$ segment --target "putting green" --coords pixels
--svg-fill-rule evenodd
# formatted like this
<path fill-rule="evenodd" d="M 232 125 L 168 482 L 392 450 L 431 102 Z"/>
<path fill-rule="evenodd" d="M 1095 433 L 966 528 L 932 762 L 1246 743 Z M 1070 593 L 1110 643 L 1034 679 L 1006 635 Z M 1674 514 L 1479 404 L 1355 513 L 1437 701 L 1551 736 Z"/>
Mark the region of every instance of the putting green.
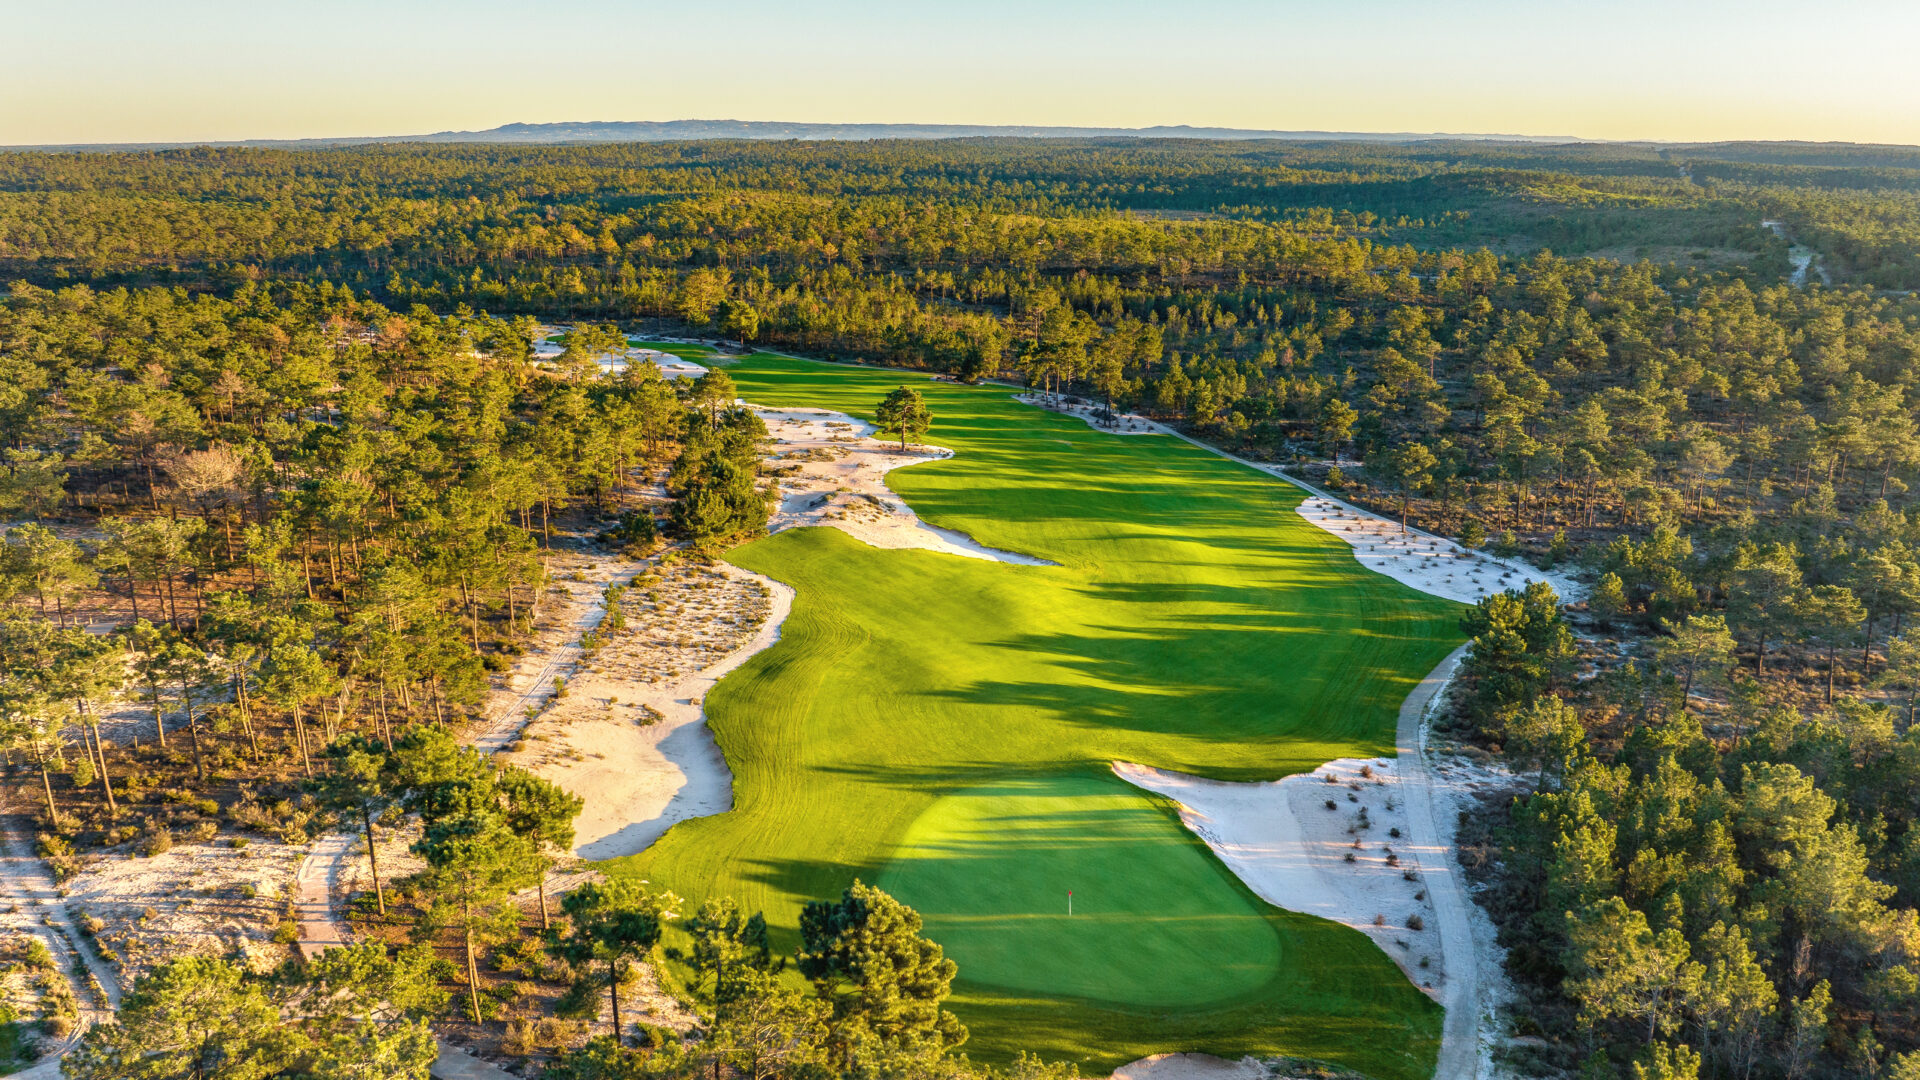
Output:
<path fill-rule="evenodd" d="M 777 642 L 721 682 L 705 700 L 710 726 L 734 773 L 735 810 L 678 824 L 647 852 L 607 865 L 608 872 L 645 877 L 690 899 L 725 894 L 766 915 L 781 947 L 793 948 L 801 903 L 838 894 L 854 878 L 895 884 L 930 915 L 934 939 L 948 941 L 961 968 L 951 1006 L 971 1030 L 970 1056 L 1003 1063 L 1021 1049 L 1101 1070 L 1150 1053 L 1284 1054 L 1333 1060 L 1386 1079 L 1431 1075 L 1441 1012 L 1357 931 L 1262 904 L 1166 816 L 1163 802 L 1104 777 L 1115 759 L 1233 780 L 1272 779 L 1338 758 L 1392 753 L 1397 706 L 1416 681 L 1458 643 L 1458 605 L 1420 595 L 1359 567 L 1344 543 L 1298 519 L 1299 489 L 1166 436 L 1117 437 L 1013 401 L 1010 391 L 759 355 L 730 367 L 744 399 L 772 406 L 817 406 L 868 416 L 885 392 L 909 382 L 925 392 L 935 421 L 928 439 L 956 456 L 891 472 L 889 482 L 926 520 L 1059 565 L 1018 566 L 916 550 L 875 550 L 834 529 L 794 529 L 733 550 L 730 560 L 794 586 L 797 600 Z M 1101 922 L 1102 969 L 1080 963 L 1100 949 L 1075 926 L 1051 944 L 1024 912 L 1045 910 L 1018 890 L 1052 888 L 1034 857 L 1040 844 L 1056 847 L 1119 917 Z M 1034 800 L 1034 822 L 994 821 L 994 800 Z M 916 866 L 956 843 L 978 852 L 978 861 Z M 1138 881 L 1126 908 L 1102 883 Z"/>
<path fill-rule="evenodd" d="M 922 914 L 927 935 L 942 944 L 970 980 L 1023 992 L 1064 994 L 1140 1006 L 1195 1005 L 1231 1000 L 1265 985 L 1281 961 L 1279 939 L 1256 902 L 1186 836 L 1173 813 L 1114 777 L 1068 776 L 991 783 L 940 798 L 909 827 L 877 884 Z M 1206 965 L 1192 963 L 1193 957 L 1214 958 Z"/>

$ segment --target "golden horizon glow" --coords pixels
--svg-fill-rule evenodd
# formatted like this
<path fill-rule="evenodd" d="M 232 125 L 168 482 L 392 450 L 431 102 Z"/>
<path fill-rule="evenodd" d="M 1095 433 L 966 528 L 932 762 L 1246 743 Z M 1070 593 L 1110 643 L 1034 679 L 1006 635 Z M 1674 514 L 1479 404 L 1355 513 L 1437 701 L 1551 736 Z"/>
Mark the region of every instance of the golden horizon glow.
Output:
<path fill-rule="evenodd" d="M 1501 0 L 1439 4 L 1375 0 L 1338 4 L 1201 0 L 1177 6 L 1128 2 L 832 3 L 799 6 L 737 0 L 698 5 L 576 0 L 536 8 L 482 0 L 467 3 L 337 0 L 269 7 L 223 0 L 148 6 L 116 0 L 86 5 L 37 5 L 10 15 L 11 62 L 0 74 L 0 144 L 149 143 L 399 135 L 491 128 L 507 122 L 698 119 L 1140 127 L 1162 124 L 1288 130 L 1499 134 L 1693 142 L 1763 139 L 1920 144 L 1920 69 L 1906 54 L 1920 34 L 1920 5 L 1863 0 L 1813 9 L 1785 4 L 1614 0 L 1574 8 Z"/>

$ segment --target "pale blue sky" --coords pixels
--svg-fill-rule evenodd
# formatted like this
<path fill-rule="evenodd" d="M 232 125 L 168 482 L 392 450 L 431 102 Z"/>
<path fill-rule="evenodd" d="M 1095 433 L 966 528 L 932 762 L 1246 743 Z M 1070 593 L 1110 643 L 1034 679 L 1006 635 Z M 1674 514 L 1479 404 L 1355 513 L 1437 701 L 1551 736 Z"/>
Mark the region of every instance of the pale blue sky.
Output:
<path fill-rule="evenodd" d="M 1111 125 L 1187 124 L 1290 129 L 1489 132 L 1660 139 L 1793 138 L 1920 143 L 1920 0 L 1590 0 L 1352 0 L 1348 2 L 1068 0 L 833 2 L 590 0 L 504 3 L 493 0 L 0 0 L 7 61 L 0 65 L 0 144 L 348 136 L 485 128 L 512 121 L 730 119 Z"/>

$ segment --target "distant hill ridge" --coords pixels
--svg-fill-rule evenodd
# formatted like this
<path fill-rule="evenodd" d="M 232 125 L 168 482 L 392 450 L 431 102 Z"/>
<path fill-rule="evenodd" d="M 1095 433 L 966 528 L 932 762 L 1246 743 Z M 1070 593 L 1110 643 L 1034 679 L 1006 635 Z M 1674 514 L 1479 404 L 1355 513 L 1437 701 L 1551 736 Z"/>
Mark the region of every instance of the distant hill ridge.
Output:
<path fill-rule="evenodd" d="M 816 141 L 925 140 L 969 138 L 1038 139 L 1177 139 L 1233 141 L 1354 142 L 1399 146 L 1430 142 L 1470 142 L 1551 147 L 1600 144 L 1627 145 L 1667 151 L 1706 153 L 1723 160 L 1831 166 L 1834 151 L 1848 153 L 1852 166 L 1920 168 L 1920 148 L 1900 145 L 1797 141 L 1675 142 L 1488 133 L 1280 130 L 1164 125 L 1137 128 L 1052 126 L 868 123 L 823 123 L 693 119 L 667 121 L 593 121 L 507 124 L 481 131 L 445 131 L 415 135 L 129 143 L 57 144 L 5 147 L 14 150 L 112 151 L 231 146 L 292 149 L 415 143 L 456 144 L 572 145 L 635 142 L 685 142 L 709 140 Z"/>
<path fill-rule="evenodd" d="M 1027 138 L 1180 138 L 1226 140 L 1261 140 L 1265 139 L 1405 142 L 1432 139 L 1458 139 L 1542 143 L 1568 143 L 1582 141 L 1572 136 L 1532 136 L 1505 134 L 1385 133 L 1265 130 L 1181 125 L 1134 128 L 1051 126 L 858 123 L 842 124 L 727 120 L 679 120 L 671 121 L 512 123 L 484 131 L 449 131 L 385 141 L 460 142 L 640 142 L 724 139 L 837 141 L 990 137 Z"/>
<path fill-rule="evenodd" d="M 1180 125 L 1137 128 L 1072 127 L 1066 126 L 776 122 L 778 121 L 702 120 L 511 123 L 483 131 L 445 131 L 417 135 L 126 143 L 50 144 L 12 147 L 16 149 L 67 150 L 126 150 L 205 146 L 234 146 L 291 148 L 403 143 L 497 143 L 537 145 L 718 140 L 805 141 L 924 140 L 963 138 L 1112 138 L 1151 139 L 1341 141 L 1408 143 L 1430 140 L 1458 140 L 1539 144 L 1566 144 L 1584 141 L 1572 136 L 1533 136 L 1504 134 L 1388 133 L 1264 130 Z"/>

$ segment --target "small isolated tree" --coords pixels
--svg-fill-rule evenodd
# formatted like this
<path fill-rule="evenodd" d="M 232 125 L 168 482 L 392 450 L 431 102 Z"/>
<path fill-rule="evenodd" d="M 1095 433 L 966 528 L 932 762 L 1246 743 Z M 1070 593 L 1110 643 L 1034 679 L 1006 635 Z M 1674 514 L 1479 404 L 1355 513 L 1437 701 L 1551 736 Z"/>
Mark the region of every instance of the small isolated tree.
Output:
<path fill-rule="evenodd" d="M 1349 404 L 1337 398 L 1329 398 L 1323 405 L 1316 421 L 1315 436 L 1322 453 L 1332 460 L 1338 460 L 1342 449 L 1350 439 L 1359 415 Z"/>
<path fill-rule="evenodd" d="M 1589 596 L 1588 608 L 1592 615 L 1604 626 L 1611 626 L 1622 618 L 1628 611 L 1630 606 L 1622 580 L 1618 574 L 1609 572 L 1602 576 Z"/>
<path fill-rule="evenodd" d="M 609 992 L 615 1042 L 619 1042 L 621 1029 L 619 989 L 636 961 L 648 954 L 659 941 L 665 921 L 673 917 L 679 898 L 670 893 L 651 893 L 641 881 L 617 880 L 590 882 L 566 895 L 561 905 L 571 924 L 568 933 L 549 947 L 555 955 L 585 970 L 600 964 Z"/>
<path fill-rule="evenodd" d="M 327 773 L 308 782 L 309 790 L 318 797 L 322 806 L 339 816 L 344 825 L 362 828 L 367 846 L 377 906 L 381 917 L 386 915 L 373 822 L 395 802 L 393 778 L 390 774 L 389 759 L 382 745 L 358 734 L 342 735 L 325 752 L 331 766 Z"/>
<path fill-rule="evenodd" d="M 1386 471 L 1394 480 L 1401 491 L 1402 501 L 1400 520 L 1403 534 L 1408 531 L 1407 525 L 1411 499 L 1416 492 L 1423 491 L 1432 483 L 1434 471 L 1440 462 L 1429 448 L 1417 442 L 1404 444 L 1390 452 L 1386 458 Z"/>
<path fill-rule="evenodd" d="M 802 910 L 800 922 L 803 944 L 798 966 L 831 1010 L 831 1055 L 838 1067 L 850 1067 L 856 1048 L 870 1040 L 895 1049 L 925 1046 L 952 1048 L 966 1041 L 968 1031 L 953 1014 L 941 1008 L 957 970 L 938 944 L 924 938 L 919 914 L 880 889 L 855 881 L 839 900 L 809 902 Z"/>
<path fill-rule="evenodd" d="M 1829 704 L 1833 703 L 1835 680 L 1840 650 L 1852 642 L 1866 616 L 1866 610 L 1850 590 L 1842 586 L 1824 584 L 1815 586 L 1802 595 L 1798 614 L 1804 629 L 1823 645 L 1827 654 L 1825 700 Z"/>
<path fill-rule="evenodd" d="M 903 386 L 885 397 L 876 408 L 876 419 L 881 430 L 889 434 L 896 434 L 900 437 L 902 449 L 906 449 L 910 441 L 924 434 L 931 426 L 931 415 L 919 390 Z"/>
<path fill-rule="evenodd" d="M 705 414 L 710 430 L 719 431 L 722 416 L 733 408 L 738 396 L 737 387 L 728 373 L 723 370 L 713 369 L 694 381 L 691 391 L 690 404 Z"/>
<path fill-rule="evenodd" d="M 543 930 L 552 928 L 545 889 L 546 869 L 551 863 L 550 850 L 566 851 L 572 847 L 575 833 L 574 822 L 584 806 L 584 800 L 553 783 L 524 769 L 510 766 L 496 780 L 508 828 L 531 847 L 537 864 L 539 900 Z M 618 611 L 617 606 L 610 606 L 609 611 Z"/>
<path fill-rule="evenodd" d="M 747 342 L 757 337 L 760 327 L 760 314 L 752 305 L 742 300 L 729 299 L 721 302 L 717 311 L 719 331 L 725 336 L 733 337 L 743 348 Z"/>

